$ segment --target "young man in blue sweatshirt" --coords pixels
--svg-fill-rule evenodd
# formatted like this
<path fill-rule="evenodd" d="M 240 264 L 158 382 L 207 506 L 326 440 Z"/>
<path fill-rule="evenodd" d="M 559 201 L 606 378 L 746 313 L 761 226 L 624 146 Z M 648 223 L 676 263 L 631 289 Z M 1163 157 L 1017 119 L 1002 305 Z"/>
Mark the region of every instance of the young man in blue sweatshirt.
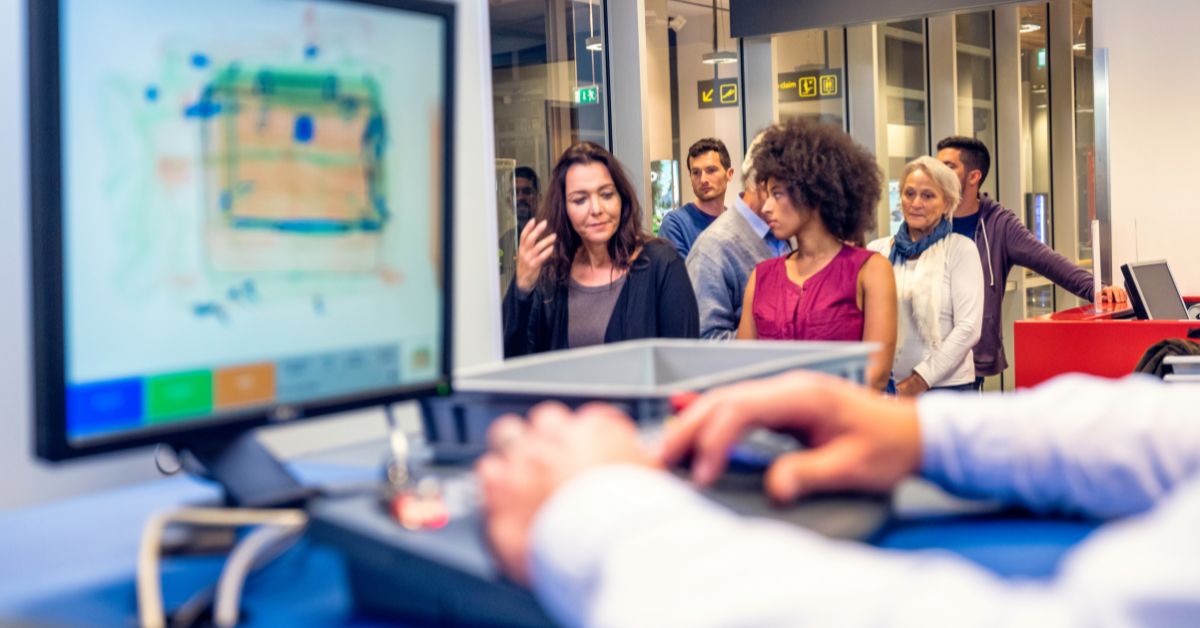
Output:
<path fill-rule="evenodd" d="M 938 142 L 937 159 L 955 171 L 962 186 L 962 199 L 954 214 L 952 230 L 974 240 L 979 249 L 983 268 L 985 301 L 981 337 L 974 350 L 976 382 L 980 386 L 984 377 L 1000 374 L 1007 366 L 1002 337 L 1002 304 L 1007 276 L 1014 265 L 1022 266 L 1046 277 L 1056 284 L 1083 299 L 1093 302 L 1093 275 L 1035 238 L 1014 213 L 979 191 L 990 169 L 990 153 L 982 142 L 969 137 L 953 136 Z M 1122 302 L 1128 298 L 1123 289 L 1105 286 L 1098 300 Z"/>
<path fill-rule="evenodd" d="M 713 138 L 703 138 L 692 145 L 688 150 L 687 165 L 696 200 L 666 214 L 660 226 L 659 236 L 672 243 L 685 261 L 696 238 L 726 210 L 724 203 L 727 186 L 733 175 L 730 156 L 723 141 Z"/>

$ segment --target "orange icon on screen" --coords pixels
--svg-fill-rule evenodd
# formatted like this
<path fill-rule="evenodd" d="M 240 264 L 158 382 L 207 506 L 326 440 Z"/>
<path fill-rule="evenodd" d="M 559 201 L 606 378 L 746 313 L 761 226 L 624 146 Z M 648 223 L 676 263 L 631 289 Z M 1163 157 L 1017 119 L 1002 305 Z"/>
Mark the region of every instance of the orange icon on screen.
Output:
<path fill-rule="evenodd" d="M 214 399 L 216 407 L 243 406 L 269 402 L 275 399 L 275 366 L 270 363 L 262 363 L 214 370 Z"/>

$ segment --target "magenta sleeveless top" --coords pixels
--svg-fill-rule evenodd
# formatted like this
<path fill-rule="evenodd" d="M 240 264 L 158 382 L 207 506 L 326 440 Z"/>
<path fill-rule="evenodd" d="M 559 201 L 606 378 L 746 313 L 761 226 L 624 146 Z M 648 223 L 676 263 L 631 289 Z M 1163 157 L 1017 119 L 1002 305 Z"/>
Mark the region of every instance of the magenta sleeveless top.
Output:
<path fill-rule="evenodd" d="M 857 281 L 860 270 L 873 252 L 845 244 L 830 262 L 806 281 L 803 286 L 796 285 L 787 275 L 786 264 L 787 255 L 760 262 L 756 267 L 755 291 L 752 307 L 758 338 L 780 340 L 833 340 L 862 341 L 865 316 L 857 304 Z"/>

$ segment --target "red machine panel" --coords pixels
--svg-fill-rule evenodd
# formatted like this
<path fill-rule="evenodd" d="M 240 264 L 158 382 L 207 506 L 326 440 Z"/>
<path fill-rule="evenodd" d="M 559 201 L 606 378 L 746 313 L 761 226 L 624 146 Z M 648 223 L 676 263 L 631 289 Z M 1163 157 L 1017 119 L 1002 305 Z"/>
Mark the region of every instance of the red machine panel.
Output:
<path fill-rule="evenodd" d="M 1122 313 L 1129 313 L 1128 307 L 1123 303 L 1121 307 L 1089 305 L 1015 322 L 1014 334 L 1015 357 L 1014 355 L 1015 383 L 1018 388 L 1031 387 L 1061 374 L 1075 372 L 1115 378 L 1130 374 L 1147 348 L 1165 338 L 1185 338 L 1189 330 L 1200 328 L 1200 321 L 1154 321 L 1114 318 Z M 1200 302 L 1200 297 L 1189 297 L 1184 300 L 1189 303 Z"/>

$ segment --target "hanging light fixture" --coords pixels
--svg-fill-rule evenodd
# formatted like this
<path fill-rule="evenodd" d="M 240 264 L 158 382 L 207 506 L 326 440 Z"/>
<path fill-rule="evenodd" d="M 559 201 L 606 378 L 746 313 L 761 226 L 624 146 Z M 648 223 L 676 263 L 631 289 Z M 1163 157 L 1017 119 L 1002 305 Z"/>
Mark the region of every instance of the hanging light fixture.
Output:
<path fill-rule="evenodd" d="M 702 54 L 702 62 L 708 64 L 716 64 L 735 63 L 738 59 L 737 53 L 733 51 L 713 51 L 713 52 Z"/>
<path fill-rule="evenodd" d="M 735 63 L 738 59 L 737 53 L 733 51 L 724 51 L 719 49 L 718 40 L 718 17 L 717 0 L 713 0 L 712 6 L 713 34 L 713 51 L 703 54 L 701 59 L 703 63 L 712 65 L 730 63 Z"/>
<path fill-rule="evenodd" d="M 585 46 L 586 50 L 594 52 L 599 52 L 603 51 L 603 37 L 599 36 L 594 33 L 594 22 L 592 4 L 591 0 L 588 1 L 589 13 L 589 35 L 585 40 Z"/>

